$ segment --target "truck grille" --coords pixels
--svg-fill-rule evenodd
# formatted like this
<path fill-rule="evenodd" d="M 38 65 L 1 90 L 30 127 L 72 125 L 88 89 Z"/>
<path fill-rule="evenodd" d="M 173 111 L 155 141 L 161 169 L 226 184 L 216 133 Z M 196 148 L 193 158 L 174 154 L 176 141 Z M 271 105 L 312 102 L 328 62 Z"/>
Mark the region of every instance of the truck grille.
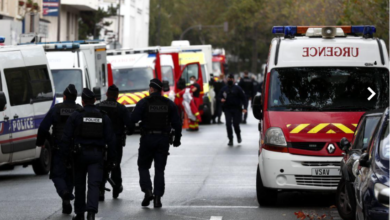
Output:
<path fill-rule="evenodd" d="M 314 151 L 318 151 L 322 150 L 326 143 L 324 142 L 290 142 L 289 145 L 289 147 L 297 149 L 307 150 Z"/>
<path fill-rule="evenodd" d="M 309 186 L 328 187 L 337 187 L 339 182 L 341 178 L 341 176 L 319 176 L 301 175 L 295 175 L 296 181 L 298 185 Z"/>
<path fill-rule="evenodd" d="M 326 166 L 333 166 L 340 167 L 341 163 L 340 161 L 336 162 L 323 162 L 309 161 L 305 161 L 300 163 L 304 166 L 321 166 L 319 167 Z"/>

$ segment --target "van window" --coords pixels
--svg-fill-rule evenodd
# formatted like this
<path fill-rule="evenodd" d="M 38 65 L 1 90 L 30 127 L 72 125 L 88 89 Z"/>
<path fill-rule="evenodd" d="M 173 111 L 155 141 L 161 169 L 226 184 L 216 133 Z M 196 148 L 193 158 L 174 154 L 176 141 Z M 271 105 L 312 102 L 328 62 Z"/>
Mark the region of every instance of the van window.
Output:
<path fill-rule="evenodd" d="M 153 70 L 150 68 L 131 68 L 127 69 L 113 69 L 113 76 L 114 84 L 118 87 L 120 92 L 127 92 L 146 91 L 150 88 L 149 87 L 150 80 L 154 78 Z"/>
<path fill-rule="evenodd" d="M 55 87 L 56 91 L 56 97 L 62 97 L 63 95 L 64 90 L 70 85 L 68 84 L 74 84 L 76 89 L 78 93 L 78 95 L 81 95 L 83 87 L 82 80 L 82 73 L 80 69 L 58 69 L 56 70 L 51 70 Z"/>
<path fill-rule="evenodd" d="M 205 65 L 201 65 L 202 74 L 203 82 L 204 83 L 208 83 L 207 80 L 206 73 L 207 75 Z"/>
<path fill-rule="evenodd" d="M 31 95 L 31 100 L 34 102 L 44 101 L 53 99 L 53 92 L 47 68 L 46 66 L 40 66 L 38 67 L 27 67 L 30 81 Z"/>
<path fill-rule="evenodd" d="M 354 143 L 353 144 L 352 149 L 367 149 L 368 146 L 372 136 L 374 130 L 376 126 L 380 119 L 379 115 L 378 117 L 367 117 L 363 123 L 362 121 L 358 135 L 355 139 Z"/>
<path fill-rule="evenodd" d="M 389 107 L 389 70 L 382 68 L 344 67 L 296 67 L 294 68 L 279 68 L 271 70 L 269 94 L 269 110 L 278 111 L 365 111 Z M 371 93 L 366 89 L 370 86 L 377 94 L 369 102 L 367 99 Z"/>
<path fill-rule="evenodd" d="M 27 73 L 25 68 L 15 68 L 13 69 L 5 69 L 4 71 L 5 79 L 7 83 L 8 90 L 10 102 L 10 106 L 29 104 L 31 99 L 31 92 L 29 92 L 29 80 L 27 76 Z"/>

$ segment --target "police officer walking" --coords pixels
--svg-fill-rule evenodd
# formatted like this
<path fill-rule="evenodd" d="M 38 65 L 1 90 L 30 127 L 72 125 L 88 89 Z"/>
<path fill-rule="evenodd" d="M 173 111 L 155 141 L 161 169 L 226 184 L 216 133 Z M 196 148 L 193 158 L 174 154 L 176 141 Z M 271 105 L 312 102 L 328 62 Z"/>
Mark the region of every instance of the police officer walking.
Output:
<path fill-rule="evenodd" d="M 222 108 L 224 112 L 226 121 L 226 127 L 228 135 L 229 140 L 228 145 L 233 147 L 233 138 L 232 121 L 233 123 L 234 130 L 236 134 L 238 143 L 242 142 L 241 136 L 240 125 L 239 125 L 241 120 L 242 114 L 247 112 L 247 104 L 245 94 L 239 86 L 234 85 L 234 77 L 231 73 L 228 77 L 227 86 L 221 89 L 220 94 L 219 92 L 218 98 L 223 104 Z"/>
<path fill-rule="evenodd" d="M 113 187 L 113 198 L 118 198 L 119 194 L 123 191 L 121 169 L 120 165 L 122 158 L 123 152 L 123 148 L 126 143 L 126 137 L 125 126 L 130 127 L 130 113 L 125 106 L 117 102 L 119 91 L 118 87 L 115 85 L 113 85 L 108 88 L 106 95 L 108 99 L 98 104 L 97 103 L 98 108 L 103 111 L 106 112 L 112 123 L 112 127 L 114 132 L 116 136 L 116 155 L 115 166 L 111 172 L 111 178 L 115 184 L 115 187 Z M 100 193 L 99 200 L 104 201 L 105 185 L 107 180 L 104 178 L 100 189 Z M 106 169 L 104 172 L 107 173 Z"/>
<path fill-rule="evenodd" d="M 173 141 L 173 146 L 177 147 L 181 145 L 180 141 L 181 139 L 182 124 L 176 105 L 170 100 L 161 95 L 162 87 L 163 86 L 160 80 L 156 79 L 151 79 L 149 87 L 150 96 L 147 97 L 139 101 L 131 115 L 131 122 L 134 124 L 140 121 L 141 133 L 140 145 L 138 159 L 138 166 L 140 178 L 140 183 L 141 189 L 145 194 L 144 200 L 142 202 L 142 206 L 148 206 L 153 199 L 154 201 L 154 208 L 162 208 L 161 198 L 164 194 L 165 188 L 165 183 L 164 172 L 169 152 L 169 146 Z M 154 184 L 154 192 L 152 192 L 153 188 L 149 171 L 154 160 L 155 171 Z M 170 135 L 172 127 L 174 130 L 174 141 Z"/>
<path fill-rule="evenodd" d="M 69 158 L 61 158 L 61 154 L 59 151 L 59 144 L 62 137 L 63 131 L 68 118 L 75 111 L 83 107 L 75 103 L 77 95 L 77 90 L 73 84 L 69 84 L 63 93 L 63 103 L 59 103 L 52 107 L 46 115 L 39 127 L 37 137 L 36 146 L 40 146 L 44 147 L 45 140 L 51 140 L 51 150 L 52 154 L 51 156 L 52 160 L 51 167 L 50 176 L 56 188 L 57 193 L 62 199 L 62 213 L 67 214 L 71 214 L 72 208 L 70 201 L 74 199 L 73 192 L 74 185 L 73 182 L 73 178 L 72 165 Z M 53 127 L 53 131 L 51 137 L 49 131 L 52 125 Z"/>
<path fill-rule="evenodd" d="M 77 220 L 84 220 L 84 213 L 88 211 L 87 220 L 95 220 L 95 214 L 98 212 L 99 188 L 103 178 L 103 162 L 105 151 L 105 145 L 108 145 L 107 150 L 107 165 L 110 169 L 114 166 L 115 156 L 115 136 L 112 130 L 111 121 L 108 116 L 94 105 L 95 99 L 95 94 L 85 87 L 82 93 L 82 102 L 84 109 L 74 112 L 69 118 L 66 124 L 60 145 L 62 152 L 69 154 L 71 150 L 72 140 L 74 145 L 73 151 L 77 151 L 74 156 L 75 170 L 75 210 L 76 216 L 72 219 Z M 88 174 L 88 194 L 86 203 L 86 182 Z"/>
<path fill-rule="evenodd" d="M 246 96 L 245 103 L 246 101 L 246 106 L 248 106 L 249 100 L 253 97 L 254 87 L 254 81 L 253 79 L 249 77 L 248 71 L 245 71 L 244 73 L 244 77 L 242 78 L 241 79 L 238 85 L 242 88 L 245 93 L 245 98 Z M 246 124 L 247 114 L 247 112 L 245 112 L 243 116 L 243 119 L 242 123 L 245 124 Z"/>

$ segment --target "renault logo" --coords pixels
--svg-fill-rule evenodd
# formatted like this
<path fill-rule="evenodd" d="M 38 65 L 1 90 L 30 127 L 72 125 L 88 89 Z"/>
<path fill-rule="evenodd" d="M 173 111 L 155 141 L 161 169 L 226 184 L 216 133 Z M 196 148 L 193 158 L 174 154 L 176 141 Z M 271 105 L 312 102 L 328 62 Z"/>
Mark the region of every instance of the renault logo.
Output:
<path fill-rule="evenodd" d="M 334 153 L 336 149 L 334 145 L 333 144 L 329 144 L 327 148 L 327 150 L 329 154 L 333 154 Z"/>

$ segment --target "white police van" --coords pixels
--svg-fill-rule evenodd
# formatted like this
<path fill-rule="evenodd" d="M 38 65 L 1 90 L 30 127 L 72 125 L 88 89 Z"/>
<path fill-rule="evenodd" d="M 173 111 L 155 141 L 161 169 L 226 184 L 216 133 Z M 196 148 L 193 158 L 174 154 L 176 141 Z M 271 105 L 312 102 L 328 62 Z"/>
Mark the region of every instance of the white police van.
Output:
<path fill-rule="evenodd" d="M 373 37 L 377 29 L 373 26 L 343 26 L 321 27 L 285 26 L 273 28 L 273 33 L 285 35 L 272 39 L 263 85 L 262 97 L 258 96 L 253 100 L 253 112 L 256 118 L 260 120 L 259 128 L 260 134 L 259 153 L 257 171 L 257 197 L 260 205 L 271 205 L 277 203 L 277 193 L 281 191 L 296 190 L 335 191 L 341 177 L 340 168 L 340 162 L 344 152 L 340 145 L 340 139 L 345 137 L 352 141 L 353 135 L 360 118 L 366 111 L 389 107 L 389 67 L 387 50 L 384 41 Z M 376 93 L 373 97 L 370 88 Z"/>
<path fill-rule="evenodd" d="M 37 136 L 37 130 L 45 115 L 54 103 L 54 90 L 51 73 L 48 67 L 48 63 L 43 46 L 27 45 L 21 46 L 4 46 L 0 47 L 0 168 L 6 169 L 12 168 L 16 165 L 32 165 L 34 172 L 38 175 L 43 175 L 49 173 L 51 162 L 50 144 L 47 140 L 44 148 L 38 147 L 35 144 Z M 0 41 L 4 41 L 3 37 Z"/>
<path fill-rule="evenodd" d="M 78 92 L 78 96 L 76 100 L 77 104 L 81 104 L 81 93 L 83 88 L 88 88 L 92 90 L 97 90 L 94 92 L 100 93 L 100 97 L 104 96 L 109 86 L 109 80 L 106 55 L 106 45 L 100 41 L 90 40 L 84 41 L 62 42 L 51 42 L 39 43 L 44 46 L 52 74 L 56 92 L 56 102 L 62 102 L 63 92 L 69 84 L 74 84 Z"/>

